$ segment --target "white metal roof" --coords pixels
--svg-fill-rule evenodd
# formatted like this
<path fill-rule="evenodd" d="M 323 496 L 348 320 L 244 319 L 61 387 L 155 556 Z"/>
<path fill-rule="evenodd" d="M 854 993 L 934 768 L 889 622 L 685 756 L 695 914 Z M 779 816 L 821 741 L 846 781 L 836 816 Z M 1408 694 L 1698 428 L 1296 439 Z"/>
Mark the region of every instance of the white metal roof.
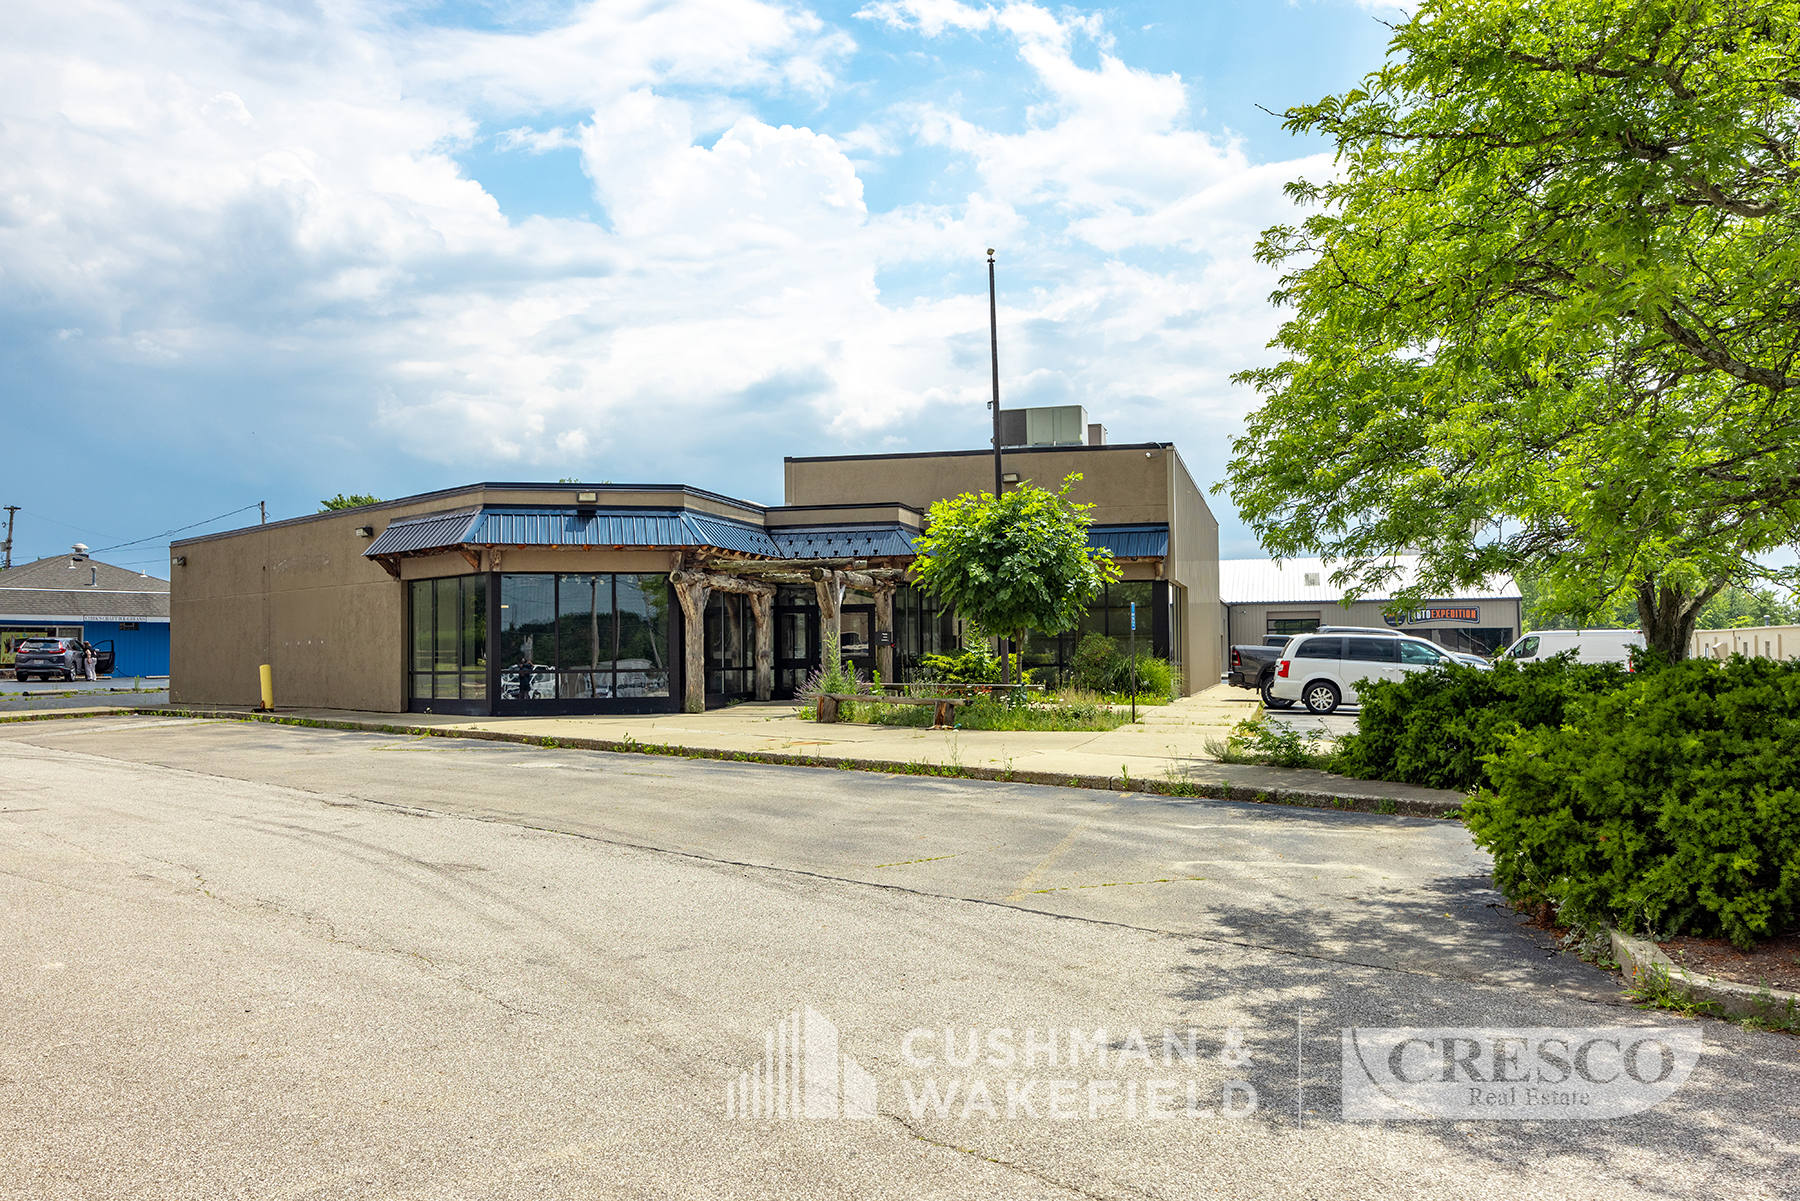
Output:
<path fill-rule="evenodd" d="M 1267 559 L 1221 560 L 1220 565 L 1220 597 L 1225 604 L 1338 604 L 1344 591 L 1332 583 L 1333 566 L 1320 559 L 1294 559 L 1278 562 Z M 1511 576 L 1501 575 L 1489 579 L 1483 587 L 1459 591 L 1455 595 L 1431 596 L 1437 600 L 1494 600 L 1521 599 L 1521 593 Z M 1359 600 L 1383 602 L 1412 582 L 1419 562 L 1419 556 L 1396 556 L 1392 561 L 1400 570 L 1387 589 L 1360 595 Z"/>

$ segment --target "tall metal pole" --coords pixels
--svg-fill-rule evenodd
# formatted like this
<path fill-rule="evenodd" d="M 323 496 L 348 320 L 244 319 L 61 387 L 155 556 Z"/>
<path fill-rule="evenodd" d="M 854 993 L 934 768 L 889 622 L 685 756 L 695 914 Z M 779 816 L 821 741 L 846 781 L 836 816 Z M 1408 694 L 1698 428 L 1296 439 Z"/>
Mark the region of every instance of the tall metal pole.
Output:
<path fill-rule="evenodd" d="M 1003 494 L 1004 486 L 1002 459 L 1002 442 L 997 337 L 997 317 L 994 248 L 987 248 L 990 295 L 990 337 L 991 347 L 994 483 L 994 495 L 997 502 Z M 1001 656 L 1002 687 L 1010 684 L 1011 646 L 1009 637 L 1001 636 L 999 640 Z"/>
<path fill-rule="evenodd" d="M 990 292 L 990 328 L 992 376 L 993 443 L 994 459 L 994 494 L 997 500 L 1003 493 L 1002 442 L 1000 404 L 1000 382 L 997 345 L 997 320 L 994 248 L 987 248 Z"/>
<path fill-rule="evenodd" d="M 7 518 L 7 530 L 4 545 L 4 560 L 0 564 L 0 570 L 7 570 L 12 567 L 11 556 L 13 544 L 14 518 L 20 506 L 6 506 Z"/>

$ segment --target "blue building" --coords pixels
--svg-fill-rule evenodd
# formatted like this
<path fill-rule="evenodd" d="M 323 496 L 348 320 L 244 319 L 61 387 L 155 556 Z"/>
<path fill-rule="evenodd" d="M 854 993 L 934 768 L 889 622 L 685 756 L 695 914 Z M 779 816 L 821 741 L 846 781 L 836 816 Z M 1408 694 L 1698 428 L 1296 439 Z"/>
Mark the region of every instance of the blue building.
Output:
<path fill-rule="evenodd" d="M 12 672 L 17 641 L 24 637 L 53 636 L 78 638 L 115 652 L 114 677 L 168 676 L 170 657 L 170 582 L 94 560 L 78 550 L 69 554 L 42 559 L 0 572 L 0 672 Z"/>

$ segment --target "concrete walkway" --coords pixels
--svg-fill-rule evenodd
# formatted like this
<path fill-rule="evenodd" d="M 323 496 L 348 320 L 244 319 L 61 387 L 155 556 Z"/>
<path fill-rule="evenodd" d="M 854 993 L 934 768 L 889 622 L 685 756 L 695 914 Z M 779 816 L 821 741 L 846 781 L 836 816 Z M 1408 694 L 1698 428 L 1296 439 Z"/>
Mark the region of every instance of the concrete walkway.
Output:
<path fill-rule="evenodd" d="M 1392 783 L 1353 780 L 1320 771 L 1220 764 L 1207 748 L 1208 741 L 1223 740 L 1234 725 L 1259 711 L 1252 693 L 1222 685 L 1170 705 L 1139 708 L 1139 722 L 1104 732 L 977 731 L 817 722 L 799 719 L 793 702 L 748 703 L 698 714 L 543 717 L 469 717 L 454 715 L 394 714 L 318 709 L 278 709 L 272 720 L 398 733 L 417 732 L 611 750 L 663 750 L 706 757 L 839 762 L 855 767 L 1157 792 L 1434 816 L 1452 814 L 1464 799 L 1461 793 Z M 252 717 L 252 710 L 231 707 L 169 705 L 168 709 L 196 716 Z M 116 709 L 83 707 L 85 714 L 152 709 L 155 705 L 121 705 Z M 0 722 L 29 716 L 5 711 Z"/>

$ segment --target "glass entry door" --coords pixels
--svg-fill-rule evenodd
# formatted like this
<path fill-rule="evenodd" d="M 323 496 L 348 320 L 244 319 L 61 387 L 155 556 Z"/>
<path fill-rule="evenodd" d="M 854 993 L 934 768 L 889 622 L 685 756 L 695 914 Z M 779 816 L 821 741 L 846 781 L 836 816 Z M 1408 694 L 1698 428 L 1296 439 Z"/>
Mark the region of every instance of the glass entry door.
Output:
<path fill-rule="evenodd" d="M 782 699 L 792 698 L 817 666 L 819 649 L 818 611 L 816 605 L 810 608 L 776 608 L 774 612 L 775 628 L 775 696 Z"/>

